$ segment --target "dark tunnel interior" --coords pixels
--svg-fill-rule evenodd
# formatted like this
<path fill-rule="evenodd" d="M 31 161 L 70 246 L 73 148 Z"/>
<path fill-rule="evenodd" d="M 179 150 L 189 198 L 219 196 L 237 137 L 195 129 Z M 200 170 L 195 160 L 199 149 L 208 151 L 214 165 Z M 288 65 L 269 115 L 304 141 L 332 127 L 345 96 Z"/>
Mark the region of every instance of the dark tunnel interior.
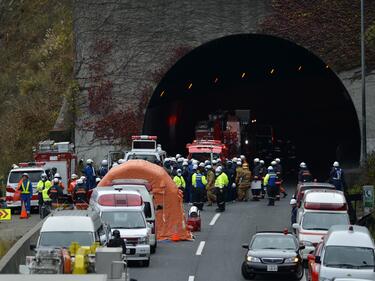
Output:
<path fill-rule="evenodd" d="M 168 71 L 155 90 L 146 112 L 143 134 L 158 135 L 158 140 L 169 154 L 178 153 L 187 155 L 186 144 L 194 140 L 195 125 L 201 120 L 206 120 L 209 114 L 221 111 L 229 112 L 241 109 L 251 110 L 251 121 L 249 126 L 272 126 L 275 140 L 294 146 L 294 156 L 283 154 L 280 158 L 289 159 L 287 165 L 295 169 L 300 161 L 306 162 L 314 175 L 324 181 L 333 161 L 337 159 L 346 165 L 355 164 L 359 161 L 360 149 L 360 133 L 357 115 L 350 96 L 336 74 L 322 61 L 306 49 L 286 40 L 266 35 L 244 34 L 229 36 L 211 41 L 195 49 L 182 58 Z M 258 157 L 257 153 L 250 150 L 243 146 L 242 152 L 250 158 Z"/>

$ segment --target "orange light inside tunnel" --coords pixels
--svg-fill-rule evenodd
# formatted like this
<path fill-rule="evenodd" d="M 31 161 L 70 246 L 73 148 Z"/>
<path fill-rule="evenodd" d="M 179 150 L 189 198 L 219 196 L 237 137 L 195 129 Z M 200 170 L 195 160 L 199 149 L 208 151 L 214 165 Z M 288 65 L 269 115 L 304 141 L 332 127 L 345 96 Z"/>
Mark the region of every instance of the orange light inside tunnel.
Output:
<path fill-rule="evenodd" d="M 165 93 L 164 89 L 160 94 L 160 97 L 163 97 Z"/>
<path fill-rule="evenodd" d="M 271 75 L 275 73 L 275 69 L 273 67 L 270 71 L 270 73 Z"/>
<path fill-rule="evenodd" d="M 168 122 L 169 126 L 171 127 L 176 125 L 177 121 L 177 116 L 175 115 L 171 115 L 170 117 L 169 115 Z"/>
<path fill-rule="evenodd" d="M 191 89 L 193 84 L 191 82 L 188 87 L 188 89 Z"/>

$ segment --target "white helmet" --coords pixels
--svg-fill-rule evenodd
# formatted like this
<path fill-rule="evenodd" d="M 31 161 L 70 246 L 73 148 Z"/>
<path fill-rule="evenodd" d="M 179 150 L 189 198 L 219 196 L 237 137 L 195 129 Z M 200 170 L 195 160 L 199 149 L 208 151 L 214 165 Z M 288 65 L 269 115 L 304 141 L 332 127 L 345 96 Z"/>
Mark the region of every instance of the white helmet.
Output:
<path fill-rule="evenodd" d="M 81 176 L 80 178 L 83 182 L 84 180 L 85 182 L 86 178 L 85 176 Z"/>
<path fill-rule="evenodd" d="M 176 171 L 178 175 L 181 175 L 182 174 L 182 170 L 181 169 L 177 169 L 177 171 Z"/>
<path fill-rule="evenodd" d="M 238 159 L 235 157 L 231 160 L 234 162 L 237 162 Z"/>
<path fill-rule="evenodd" d="M 259 158 L 255 158 L 254 161 L 254 163 L 256 163 L 260 162 L 260 159 Z"/>
<path fill-rule="evenodd" d="M 270 166 L 266 169 L 269 171 L 273 171 L 274 170 L 272 166 Z"/>
<path fill-rule="evenodd" d="M 339 163 L 340 162 L 336 161 L 333 163 L 333 167 L 339 167 Z"/>
<path fill-rule="evenodd" d="M 47 178 L 47 174 L 46 173 L 42 173 L 41 176 L 41 178 Z"/>
<path fill-rule="evenodd" d="M 272 161 L 271 164 L 273 166 L 274 166 L 278 163 L 276 161 Z"/>
<path fill-rule="evenodd" d="M 174 158 L 178 159 L 181 158 L 181 154 L 176 154 L 176 157 Z"/>
<path fill-rule="evenodd" d="M 198 166 L 199 165 L 194 164 L 196 165 L 193 165 L 193 170 L 197 170 Z"/>
<path fill-rule="evenodd" d="M 204 167 L 208 170 L 212 168 L 212 166 L 211 165 L 207 165 Z"/>
<path fill-rule="evenodd" d="M 279 162 L 280 164 L 281 160 L 280 158 L 276 158 L 275 160 L 278 164 Z"/>
<path fill-rule="evenodd" d="M 98 176 L 96 179 L 96 183 L 99 183 L 101 180 Z"/>
<path fill-rule="evenodd" d="M 77 182 L 77 184 L 83 184 L 85 182 L 81 179 L 78 179 Z"/>
<path fill-rule="evenodd" d="M 215 160 L 212 160 L 212 164 L 215 165 L 218 163 L 217 160 L 213 159 Z"/>
<path fill-rule="evenodd" d="M 240 155 L 241 160 L 245 160 L 247 158 L 243 155 Z"/>
<path fill-rule="evenodd" d="M 307 166 L 305 162 L 301 162 L 300 164 L 300 168 L 306 168 Z"/>
<path fill-rule="evenodd" d="M 217 163 L 221 163 L 221 159 L 219 157 L 217 160 Z"/>
<path fill-rule="evenodd" d="M 58 178 L 54 178 L 53 181 L 54 184 L 59 183 L 59 179 Z"/>
<path fill-rule="evenodd" d="M 105 159 L 104 160 L 103 159 L 101 163 L 103 166 L 107 166 L 108 165 L 108 161 Z"/>
<path fill-rule="evenodd" d="M 193 159 L 192 162 L 193 165 L 198 165 L 198 160 Z"/>
<path fill-rule="evenodd" d="M 205 160 L 204 164 L 207 165 L 211 164 L 210 163 L 210 161 L 209 160 Z"/>
<path fill-rule="evenodd" d="M 165 158 L 164 160 L 164 164 L 165 163 L 170 161 L 170 158 Z"/>
<path fill-rule="evenodd" d="M 239 160 L 235 163 L 239 166 L 243 165 L 242 164 L 242 161 L 240 160 Z"/>
<path fill-rule="evenodd" d="M 79 176 L 73 173 L 71 176 L 71 179 L 77 179 L 78 177 Z"/>
<path fill-rule="evenodd" d="M 294 205 L 298 203 L 297 202 L 296 199 L 292 198 L 290 201 L 290 205 Z"/>
<path fill-rule="evenodd" d="M 177 157 L 177 162 L 180 163 L 184 161 L 184 159 L 180 157 L 178 159 Z"/>
<path fill-rule="evenodd" d="M 61 178 L 61 177 L 59 173 L 55 173 L 54 178 L 62 179 Z"/>
<path fill-rule="evenodd" d="M 182 163 L 183 166 L 188 166 L 188 164 L 189 166 L 188 161 L 183 161 L 183 165 Z"/>
<path fill-rule="evenodd" d="M 260 160 L 259 163 L 263 165 L 265 164 L 265 161 L 264 160 Z"/>
<path fill-rule="evenodd" d="M 116 162 L 115 161 L 112 165 L 112 168 L 117 166 L 120 165 Z"/>
<path fill-rule="evenodd" d="M 176 162 L 176 158 L 175 157 L 171 157 L 170 160 L 172 162 Z"/>
<path fill-rule="evenodd" d="M 216 168 L 215 171 L 217 173 L 221 173 L 222 171 L 222 167 L 220 166 Z"/>
<path fill-rule="evenodd" d="M 205 165 L 202 161 L 200 164 L 199 162 L 199 167 L 205 167 Z"/>
<path fill-rule="evenodd" d="M 93 162 L 93 160 L 91 159 L 87 159 L 86 162 L 88 164 L 92 164 Z"/>
<path fill-rule="evenodd" d="M 196 206 L 192 206 L 189 210 L 189 216 L 194 215 L 192 214 L 199 216 L 199 211 L 197 207 Z"/>
<path fill-rule="evenodd" d="M 119 159 L 118 162 L 118 164 L 122 164 L 126 162 L 125 159 Z"/>

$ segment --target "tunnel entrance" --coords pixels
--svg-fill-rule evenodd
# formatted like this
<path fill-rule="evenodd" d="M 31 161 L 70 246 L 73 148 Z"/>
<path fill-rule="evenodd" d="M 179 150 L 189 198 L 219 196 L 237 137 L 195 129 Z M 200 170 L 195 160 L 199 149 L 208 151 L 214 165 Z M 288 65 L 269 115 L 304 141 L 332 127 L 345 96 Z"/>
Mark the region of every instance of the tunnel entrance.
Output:
<path fill-rule="evenodd" d="M 283 147 L 281 157 L 288 160 L 287 166 L 294 167 L 301 161 L 305 161 L 313 172 L 321 176 L 326 176 L 333 160 L 337 159 L 347 164 L 354 164 L 359 161 L 360 147 L 360 132 L 356 111 L 348 93 L 338 77 L 325 63 L 306 49 L 286 40 L 268 35 L 243 34 L 230 36 L 211 41 L 195 49 L 182 58 L 168 71 L 155 90 L 147 109 L 143 130 L 145 134 L 157 135 L 160 142 L 169 154 L 176 153 L 187 154 L 186 145 L 195 139 L 195 128 L 199 121 L 208 119 L 209 114 L 216 114 L 220 112 L 225 115 L 231 115 L 237 110 L 249 110 L 251 115 L 249 126 L 266 127 L 272 128 L 273 141 Z M 257 157 L 256 153 L 246 147 L 252 143 L 242 138 L 242 153 L 246 153 L 249 158 Z"/>

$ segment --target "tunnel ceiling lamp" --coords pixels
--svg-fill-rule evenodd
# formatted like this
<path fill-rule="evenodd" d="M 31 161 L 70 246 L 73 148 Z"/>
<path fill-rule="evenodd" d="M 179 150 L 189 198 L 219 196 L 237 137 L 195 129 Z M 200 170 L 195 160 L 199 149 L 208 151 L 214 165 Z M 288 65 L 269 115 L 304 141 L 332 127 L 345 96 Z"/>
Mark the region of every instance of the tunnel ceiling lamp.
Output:
<path fill-rule="evenodd" d="M 329 65 L 326 65 L 325 68 L 328 69 L 329 69 Z"/>
<path fill-rule="evenodd" d="M 301 65 L 298 67 L 298 71 L 301 71 L 302 69 L 302 65 Z"/>
<path fill-rule="evenodd" d="M 241 75 L 242 80 L 244 77 L 245 79 L 246 74 L 244 71 Z"/>
<path fill-rule="evenodd" d="M 160 93 L 160 97 L 163 97 L 165 94 L 165 90 L 164 90 Z"/>
<path fill-rule="evenodd" d="M 252 123 L 256 123 L 258 121 L 256 119 L 252 119 L 251 122 Z"/>
<path fill-rule="evenodd" d="M 214 80 L 214 83 L 216 83 L 220 80 L 219 79 L 217 76 Z"/>
<path fill-rule="evenodd" d="M 270 74 L 273 75 L 275 74 L 275 68 L 273 68 L 270 70 Z"/>
<path fill-rule="evenodd" d="M 193 85 L 191 82 L 188 86 L 189 91 L 192 87 Z"/>

